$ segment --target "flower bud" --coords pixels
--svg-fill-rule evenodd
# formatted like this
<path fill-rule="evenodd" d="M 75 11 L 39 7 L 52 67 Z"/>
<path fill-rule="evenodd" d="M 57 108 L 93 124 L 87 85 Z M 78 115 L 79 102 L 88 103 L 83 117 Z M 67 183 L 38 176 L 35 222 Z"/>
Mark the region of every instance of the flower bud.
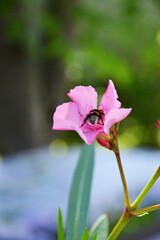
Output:
<path fill-rule="evenodd" d="M 104 139 L 100 138 L 97 138 L 98 143 L 102 146 L 111 150 L 112 150 L 112 146 Z"/>

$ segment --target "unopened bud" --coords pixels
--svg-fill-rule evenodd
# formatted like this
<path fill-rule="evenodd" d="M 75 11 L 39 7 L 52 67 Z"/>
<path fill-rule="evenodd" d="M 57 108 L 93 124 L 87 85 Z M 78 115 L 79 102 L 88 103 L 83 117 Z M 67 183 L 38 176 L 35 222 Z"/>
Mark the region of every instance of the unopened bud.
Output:
<path fill-rule="evenodd" d="M 97 138 L 98 143 L 102 146 L 111 150 L 112 148 L 112 147 L 106 140 L 101 138 Z"/>

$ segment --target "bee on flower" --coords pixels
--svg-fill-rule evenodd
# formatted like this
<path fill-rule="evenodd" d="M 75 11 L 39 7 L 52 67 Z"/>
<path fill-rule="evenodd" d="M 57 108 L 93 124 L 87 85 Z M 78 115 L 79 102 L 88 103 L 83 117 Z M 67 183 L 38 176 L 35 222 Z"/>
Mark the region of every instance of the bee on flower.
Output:
<path fill-rule="evenodd" d="M 76 131 L 85 142 L 90 145 L 94 142 L 98 135 L 108 135 L 110 129 L 112 125 L 119 122 L 128 116 L 132 109 L 130 108 L 121 108 L 121 103 L 117 100 L 118 96 L 115 88 L 113 82 L 110 80 L 106 91 L 102 97 L 100 104 L 98 109 L 97 106 L 97 93 L 92 86 L 77 86 L 73 89 L 71 89 L 68 95 L 72 102 L 63 103 L 63 104 L 57 107 L 55 112 L 53 116 L 53 130 L 72 130 Z"/>

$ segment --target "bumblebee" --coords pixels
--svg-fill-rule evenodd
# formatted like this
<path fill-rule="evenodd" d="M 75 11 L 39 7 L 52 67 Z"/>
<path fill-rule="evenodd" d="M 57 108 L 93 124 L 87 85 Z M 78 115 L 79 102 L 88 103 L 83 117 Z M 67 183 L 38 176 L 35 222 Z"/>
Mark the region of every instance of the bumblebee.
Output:
<path fill-rule="evenodd" d="M 92 110 L 91 110 L 87 116 L 86 116 L 82 125 L 81 126 L 81 127 L 87 122 L 92 125 L 98 124 L 100 125 L 104 125 L 103 119 L 104 115 L 103 110 L 94 109 Z"/>

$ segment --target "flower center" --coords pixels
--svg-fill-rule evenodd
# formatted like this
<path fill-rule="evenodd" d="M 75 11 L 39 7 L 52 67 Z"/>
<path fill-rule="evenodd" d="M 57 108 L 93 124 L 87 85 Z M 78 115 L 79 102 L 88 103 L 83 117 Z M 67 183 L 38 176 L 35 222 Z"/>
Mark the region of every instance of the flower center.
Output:
<path fill-rule="evenodd" d="M 81 126 L 82 127 L 86 122 L 90 125 L 97 125 L 95 124 L 103 126 L 104 124 L 103 119 L 104 121 L 104 114 L 102 110 L 94 109 L 92 110 L 91 110 L 84 120 Z"/>
<path fill-rule="evenodd" d="M 87 122 L 92 125 L 93 125 L 97 124 L 99 120 L 99 116 L 96 114 L 91 114 L 93 115 L 89 115 L 87 118 Z"/>

